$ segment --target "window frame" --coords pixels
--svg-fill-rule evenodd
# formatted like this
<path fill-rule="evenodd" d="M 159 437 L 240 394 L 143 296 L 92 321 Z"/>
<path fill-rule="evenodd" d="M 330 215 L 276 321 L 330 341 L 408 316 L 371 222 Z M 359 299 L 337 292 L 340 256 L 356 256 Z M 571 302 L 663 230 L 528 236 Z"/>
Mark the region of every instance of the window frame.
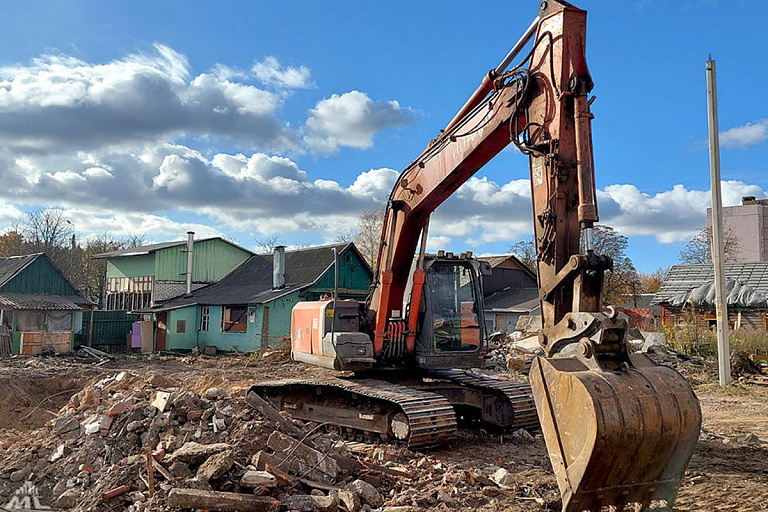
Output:
<path fill-rule="evenodd" d="M 210 306 L 201 306 L 201 310 L 200 327 L 199 332 L 208 332 L 210 327 Z"/>
<path fill-rule="evenodd" d="M 236 305 L 225 305 L 222 309 L 222 332 L 225 333 L 240 334 L 247 333 L 248 319 L 248 305 L 234 304 Z M 233 317 L 233 311 L 237 311 L 239 313 L 236 317 L 236 321 L 230 321 Z"/>

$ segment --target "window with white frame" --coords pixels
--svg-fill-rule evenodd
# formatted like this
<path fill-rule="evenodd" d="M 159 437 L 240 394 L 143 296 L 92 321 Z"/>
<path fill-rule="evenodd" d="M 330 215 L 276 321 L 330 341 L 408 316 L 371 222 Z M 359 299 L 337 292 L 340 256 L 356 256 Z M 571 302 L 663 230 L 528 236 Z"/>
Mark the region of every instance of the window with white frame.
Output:
<path fill-rule="evenodd" d="M 201 306 L 201 313 L 200 332 L 206 332 L 209 330 L 210 320 L 210 311 L 209 306 Z"/>

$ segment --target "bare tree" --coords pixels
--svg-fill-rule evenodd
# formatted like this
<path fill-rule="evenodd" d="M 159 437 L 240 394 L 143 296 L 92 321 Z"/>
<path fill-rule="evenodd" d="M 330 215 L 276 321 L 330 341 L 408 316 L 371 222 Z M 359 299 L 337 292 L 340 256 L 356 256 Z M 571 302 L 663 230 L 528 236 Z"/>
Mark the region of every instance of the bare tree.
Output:
<path fill-rule="evenodd" d="M 146 244 L 146 233 L 139 233 L 131 232 L 124 236 L 121 242 L 121 248 L 131 248 L 140 247 Z M 103 252 L 109 252 L 108 250 Z M 102 236 L 107 236 L 107 234 Z"/>
<path fill-rule="evenodd" d="M 689 241 L 679 254 L 680 261 L 685 264 L 706 264 L 711 262 L 712 234 L 711 226 L 699 230 L 697 234 Z M 737 261 L 739 250 L 739 239 L 730 228 L 725 227 L 723 231 L 724 239 L 724 256 L 726 262 L 730 262 Z"/>
<path fill-rule="evenodd" d="M 27 217 L 22 229 L 22 233 L 27 244 L 30 252 L 44 252 L 54 259 L 68 246 L 74 247 L 72 236 L 75 234 L 71 222 L 64 218 L 64 211 L 55 207 L 46 209 L 37 209 L 27 213 Z"/>
<path fill-rule="evenodd" d="M 334 240 L 338 243 L 349 243 L 354 241 L 358 233 L 352 229 L 347 229 L 349 230 L 344 230 L 337 232 Z"/>
<path fill-rule="evenodd" d="M 101 307 L 106 289 L 106 273 L 107 259 L 93 259 L 94 255 L 118 250 L 124 248 L 129 247 L 125 239 L 120 239 L 108 233 L 104 233 L 95 238 L 89 238 L 85 240 L 83 245 L 75 249 L 76 264 L 70 273 L 70 278 L 81 293 L 87 298 Z"/>
<path fill-rule="evenodd" d="M 524 264 L 533 272 L 537 273 L 537 264 L 536 266 L 537 259 L 535 242 L 533 236 L 519 241 L 510 247 L 510 251 Z"/>
<path fill-rule="evenodd" d="M 358 220 L 358 231 L 353 240 L 357 248 L 372 268 L 375 268 L 377 258 L 378 254 L 385 213 L 385 207 L 379 209 L 362 212 Z"/>
<path fill-rule="evenodd" d="M 277 235 L 265 235 L 255 240 L 256 248 L 260 251 L 265 253 L 274 251 L 275 247 L 286 244 L 281 237 Z"/>

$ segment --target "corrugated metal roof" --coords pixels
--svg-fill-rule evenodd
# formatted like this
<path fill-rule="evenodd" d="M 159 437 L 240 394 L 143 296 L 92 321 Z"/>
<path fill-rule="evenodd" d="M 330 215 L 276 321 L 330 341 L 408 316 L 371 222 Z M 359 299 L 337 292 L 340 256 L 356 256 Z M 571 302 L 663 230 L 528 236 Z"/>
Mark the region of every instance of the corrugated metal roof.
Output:
<path fill-rule="evenodd" d="M 187 244 L 187 239 L 175 241 L 152 244 L 138 247 L 128 248 L 110 252 L 97 254 L 91 257 L 93 259 L 98 259 L 144 255 L 150 254 L 162 249 L 180 246 Z M 195 239 L 194 243 L 213 240 L 218 240 L 239 248 L 246 252 L 253 254 L 252 252 L 220 237 L 212 237 L 208 238 Z"/>
<path fill-rule="evenodd" d="M 19 310 L 80 310 L 82 305 L 90 304 L 87 300 L 81 297 L 72 295 L 71 296 L 55 295 L 31 294 L 4 293 L 0 295 L 0 306 L 12 309 Z"/>
<path fill-rule="evenodd" d="M 653 304 L 660 304 L 667 303 L 683 293 L 689 293 L 694 289 L 713 282 L 714 278 L 713 266 L 709 264 L 698 264 L 694 265 L 675 265 L 671 267 L 654 299 Z M 727 281 L 739 282 L 743 285 L 747 285 L 755 291 L 764 295 L 768 295 L 768 262 L 738 262 L 738 263 L 725 263 L 725 277 Z"/>
<path fill-rule="evenodd" d="M 4 285 L 14 277 L 22 270 L 40 256 L 43 253 L 37 253 L 28 255 L 0 258 L 0 287 Z"/>
<path fill-rule="evenodd" d="M 333 248 L 337 248 L 339 256 L 348 250 L 354 250 L 354 244 L 340 244 L 286 251 L 285 256 L 286 287 L 276 290 L 272 289 L 273 279 L 273 254 L 259 254 L 251 257 L 239 267 L 226 276 L 221 281 L 199 289 L 189 295 L 170 300 L 162 305 L 152 309 L 152 311 L 168 310 L 193 305 L 259 304 L 311 286 L 330 269 L 333 263 Z"/>
<path fill-rule="evenodd" d="M 530 311 L 539 305 L 539 298 L 538 288 L 515 288 L 509 287 L 498 291 L 484 299 L 484 310 L 513 311 Z"/>

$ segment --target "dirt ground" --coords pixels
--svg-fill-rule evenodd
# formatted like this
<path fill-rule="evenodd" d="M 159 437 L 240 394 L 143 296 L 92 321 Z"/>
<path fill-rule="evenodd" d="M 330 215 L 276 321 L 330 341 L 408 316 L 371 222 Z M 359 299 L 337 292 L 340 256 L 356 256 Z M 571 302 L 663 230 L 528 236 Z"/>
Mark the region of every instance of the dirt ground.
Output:
<path fill-rule="evenodd" d="M 409 454 L 401 460 L 403 467 L 430 467 L 415 478 L 391 481 L 387 506 L 417 506 L 423 509 L 465 509 L 496 511 L 539 511 L 560 509 L 559 493 L 541 435 L 529 440 L 478 431 L 460 430 L 456 441 L 426 454 Z M 7 437 L 42 427 L 84 386 L 122 371 L 135 374 L 158 373 L 182 383 L 185 389 L 201 393 L 214 386 L 225 388 L 231 394 L 243 394 L 253 381 L 300 376 L 306 378 L 326 372 L 290 362 L 280 353 L 262 357 L 130 357 L 120 357 L 100 367 L 74 358 L 14 358 L 0 361 L 0 446 Z M 703 410 L 703 430 L 674 509 L 684 511 L 768 511 L 768 378 L 750 376 L 725 391 L 713 383 L 711 371 L 702 370 L 685 374 L 693 383 Z M 501 467 L 508 470 L 515 478 L 510 491 L 460 493 L 456 475 L 479 470 L 487 474 Z M 454 486 L 460 499 L 452 503 L 440 502 L 422 491 L 436 482 L 448 489 Z M 4 454 L 0 447 L 0 471 Z M 450 472 L 441 472 L 440 467 L 452 468 Z"/>

